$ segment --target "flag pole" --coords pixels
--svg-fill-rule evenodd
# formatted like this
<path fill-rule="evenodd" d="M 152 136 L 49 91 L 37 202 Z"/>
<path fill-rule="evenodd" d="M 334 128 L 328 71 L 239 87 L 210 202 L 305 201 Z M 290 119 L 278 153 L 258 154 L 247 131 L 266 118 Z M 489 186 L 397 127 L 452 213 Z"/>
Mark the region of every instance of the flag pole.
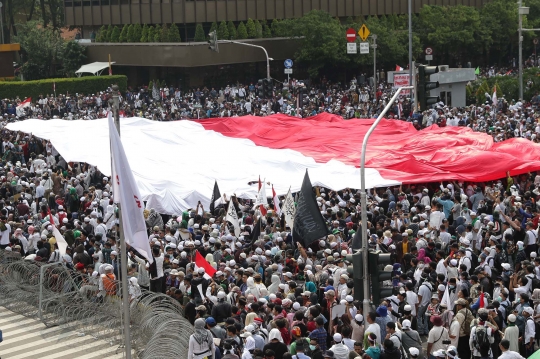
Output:
<path fill-rule="evenodd" d="M 123 323 L 125 355 L 126 359 L 131 359 L 131 345 L 130 322 L 129 292 L 128 288 L 127 271 L 127 248 L 124 233 L 122 229 L 122 216 L 120 203 L 118 203 L 119 226 L 120 248 L 119 252 L 120 260 L 122 295 Z M 120 137 L 119 104 L 119 94 L 117 85 L 112 85 L 112 94 L 113 102 L 111 107 L 115 107 L 112 111 L 114 115 L 114 123 Z M 112 148 L 111 149 L 111 167 L 113 167 Z M 114 174 L 114 170 L 112 170 L 110 174 Z M 114 193 L 113 195 L 117 196 L 120 194 Z M 112 178 L 113 182 L 116 178 Z"/>

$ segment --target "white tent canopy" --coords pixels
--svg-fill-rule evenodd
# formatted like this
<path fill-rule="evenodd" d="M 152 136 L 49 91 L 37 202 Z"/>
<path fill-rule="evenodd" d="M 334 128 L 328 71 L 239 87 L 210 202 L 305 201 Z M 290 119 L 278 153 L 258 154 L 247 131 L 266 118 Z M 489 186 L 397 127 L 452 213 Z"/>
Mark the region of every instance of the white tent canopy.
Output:
<path fill-rule="evenodd" d="M 299 152 L 286 149 L 273 149 L 257 146 L 250 140 L 226 137 L 219 133 L 207 130 L 197 122 L 190 121 L 158 122 L 140 118 L 122 118 L 121 123 L 121 138 L 140 192 L 148 207 L 165 214 L 178 214 L 187 209 L 196 207 L 199 200 L 208 210 L 215 179 L 222 194 L 235 195 L 241 198 L 256 199 L 257 185 L 250 186 L 248 182 L 257 182 L 259 177 L 273 184 L 277 195 L 285 195 L 290 188 L 294 192 L 300 189 L 306 169 L 314 186 L 322 186 L 335 190 L 360 187 L 359 169 L 335 160 L 325 163 L 316 163 L 313 158 L 305 156 Z M 32 119 L 6 125 L 9 130 L 30 133 L 37 137 L 49 140 L 67 162 L 85 162 L 95 166 L 106 175 L 111 173 L 110 154 L 107 119 L 71 121 L 57 119 L 46 121 Z M 378 171 L 366 168 L 366 187 L 397 185 L 397 181 L 382 178 Z M 267 186 L 267 196 L 272 197 L 271 186 Z"/>
<path fill-rule="evenodd" d="M 75 73 L 79 76 L 83 73 L 90 73 L 96 76 L 99 76 L 103 70 L 109 67 L 109 63 L 107 62 L 95 62 L 93 63 L 87 64 L 80 67 Z M 111 62 L 111 65 L 116 63 L 115 62 Z"/>

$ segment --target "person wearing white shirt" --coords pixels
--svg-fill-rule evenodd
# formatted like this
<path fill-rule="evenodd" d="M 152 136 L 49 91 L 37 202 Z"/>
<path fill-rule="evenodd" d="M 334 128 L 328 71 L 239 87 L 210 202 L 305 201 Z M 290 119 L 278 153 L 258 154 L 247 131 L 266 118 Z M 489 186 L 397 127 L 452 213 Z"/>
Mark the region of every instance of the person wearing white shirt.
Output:
<path fill-rule="evenodd" d="M 525 349 L 526 358 L 534 353 L 535 331 L 535 323 L 533 318 L 534 314 L 534 309 L 530 307 L 523 308 L 522 314 L 525 318 L 525 330 L 523 342 Z"/>
<path fill-rule="evenodd" d="M 1 233 L 0 242 L 0 249 L 4 249 L 9 246 L 10 242 L 10 241 L 9 237 L 11 232 L 11 228 L 9 224 L 6 221 L 5 217 L 1 217 L 1 221 L 6 228 L 5 230 L 0 232 Z"/>
<path fill-rule="evenodd" d="M 414 292 L 412 291 L 413 287 L 413 283 L 407 283 L 406 286 L 406 300 L 409 305 L 411 305 L 411 315 L 416 316 L 419 303 L 418 300 L 418 295 Z"/>

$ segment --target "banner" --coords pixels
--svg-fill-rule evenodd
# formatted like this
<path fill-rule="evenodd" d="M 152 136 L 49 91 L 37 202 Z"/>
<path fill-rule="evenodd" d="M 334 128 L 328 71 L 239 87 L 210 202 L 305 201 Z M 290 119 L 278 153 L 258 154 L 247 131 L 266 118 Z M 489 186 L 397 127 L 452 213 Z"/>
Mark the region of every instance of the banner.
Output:
<path fill-rule="evenodd" d="M 231 198 L 231 199 L 228 206 L 226 215 L 225 220 L 231 223 L 234 227 L 235 236 L 238 237 L 240 234 L 240 228 L 239 221 L 236 209 Z"/>
<path fill-rule="evenodd" d="M 112 162 L 112 174 L 114 202 L 121 204 L 121 220 L 125 241 L 134 248 L 152 264 L 153 258 L 146 229 L 146 225 L 143 213 L 143 206 L 142 197 L 140 193 L 128 161 L 119 135 L 113 122 L 111 114 L 109 113 L 108 120 Z"/>
<path fill-rule="evenodd" d="M 295 201 L 293 197 L 290 188 L 283 204 L 282 213 L 286 214 L 285 215 L 285 221 L 288 226 L 292 229 L 293 229 L 294 224 L 294 220 L 296 212 L 296 208 Z"/>
<path fill-rule="evenodd" d="M 321 214 L 312 189 L 312 185 L 307 170 L 306 171 L 304 179 L 300 192 L 298 194 L 298 198 L 295 219 L 294 217 L 293 238 L 294 241 L 303 243 L 304 246 L 308 246 L 315 241 L 327 236 L 329 232 L 326 226 L 324 219 Z"/>
<path fill-rule="evenodd" d="M 409 86 L 409 75 L 407 72 L 406 74 L 402 73 L 398 74 L 399 73 L 394 73 L 393 77 L 394 79 L 393 87 L 396 88 L 402 87 Z M 401 91 L 400 95 L 408 95 L 410 92 L 410 90 L 405 90 Z"/>

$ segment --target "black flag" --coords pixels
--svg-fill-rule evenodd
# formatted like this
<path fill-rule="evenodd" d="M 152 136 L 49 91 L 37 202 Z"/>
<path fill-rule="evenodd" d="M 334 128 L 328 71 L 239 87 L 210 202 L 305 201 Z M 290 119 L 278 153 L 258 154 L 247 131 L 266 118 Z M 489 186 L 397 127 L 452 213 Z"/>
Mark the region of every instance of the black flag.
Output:
<path fill-rule="evenodd" d="M 256 241 L 259 237 L 261 233 L 261 219 L 259 219 L 254 225 L 253 230 L 251 234 L 251 241 L 252 243 Z"/>
<path fill-rule="evenodd" d="M 320 212 L 312 187 L 307 170 L 306 172 L 300 192 L 297 195 L 297 203 L 296 212 L 293 229 L 293 241 L 302 243 L 306 247 L 315 241 L 323 237 L 327 236 L 329 232 L 326 226 L 325 221 Z"/>
<path fill-rule="evenodd" d="M 217 181 L 215 181 L 215 183 L 211 199 L 210 204 L 210 212 L 213 216 L 215 213 L 214 214 L 215 207 L 215 201 L 222 197 L 221 196 L 218 186 Z"/>

